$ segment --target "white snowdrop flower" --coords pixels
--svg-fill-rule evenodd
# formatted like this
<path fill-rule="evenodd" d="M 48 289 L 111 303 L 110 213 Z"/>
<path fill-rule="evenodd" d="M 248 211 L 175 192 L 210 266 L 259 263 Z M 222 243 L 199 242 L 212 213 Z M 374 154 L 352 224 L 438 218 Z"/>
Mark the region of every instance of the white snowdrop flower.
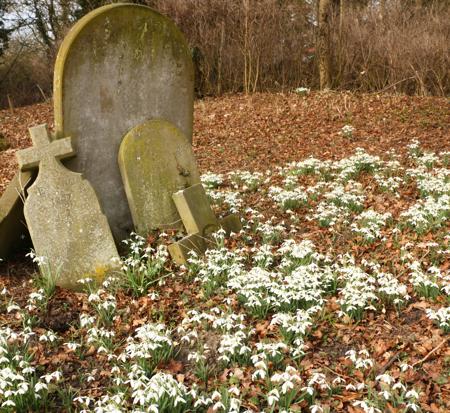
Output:
<path fill-rule="evenodd" d="M 219 401 L 215 403 L 212 408 L 214 412 L 221 410 L 225 410 L 225 405 L 220 401 Z"/>
<path fill-rule="evenodd" d="M 308 395 L 313 396 L 314 394 L 314 388 L 309 386 L 307 386 L 302 388 L 302 391 L 305 391 Z"/>
<path fill-rule="evenodd" d="M 431 196 L 426 197 L 424 200 L 420 200 L 406 211 L 400 214 L 400 217 L 404 219 L 407 225 L 413 228 L 417 233 L 422 233 L 434 228 L 440 228 L 448 219 L 450 208 L 450 195 L 445 194 L 436 200 Z"/>
<path fill-rule="evenodd" d="M 87 314 L 82 313 L 81 315 L 80 313 L 80 326 L 81 328 L 88 327 L 92 326 L 95 322 L 95 317 L 91 316 L 90 316 Z"/>
<path fill-rule="evenodd" d="M 406 405 L 406 409 L 410 409 L 414 411 L 414 412 L 418 412 L 420 408 L 420 406 L 414 403 L 407 403 Z"/>
<path fill-rule="evenodd" d="M 235 386 L 232 387 L 228 389 L 228 393 L 229 393 L 235 396 L 239 396 L 240 392 L 240 390 Z"/>
<path fill-rule="evenodd" d="M 207 188 L 216 188 L 220 186 L 223 182 L 223 176 L 219 174 L 211 173 L 213 172 L 207 172 L 203 174 L 202 174 L 200 178 L 202 182 L 203 185 Z"/>
<path fill-rule="evenodd" d="M 399 389 L 403 391 L 406 391 L 406 387 L 400 382 L 395 383 L 392 387 L 392 389 L 396 390 Z"/>
<path fill-rule="evenodd" d="M 285 381 L 282 385 L 281 390 L 282 394 L 286 394 L 286 393 L 294 388 L 294 383 L 293 383 L 290 381 Z"/>
<path fill-rule="evenodd" d="M 279 401 L 280 396 L 279 392 L 276 388 L 269 391 L 269 392 L 267 396 L 269 406 L 272 406 Z"/>
<path fill-rule="evenodd" d="M 39 381 L 39 382 L 36 383 L 34 387 L 35 392 L 40 392 L 42 390 L 47 390 L 48 388 L 47 384 L 44 383 Z"/>
<path fill-rule="evenodd" d="M 35 372 L 35 368 L 30 366 L 26 367 L 22 369 L 22 373 L 26 375 L 29 374 L 31 374 Z"/>
<path fill-rule="evenodd" d="M 296 187 L 292 189 L 288 190 L 278 187 L 269 187 L 269 197 L 275 201 L 284 211 L 289 210 L 296 209 L 303 205 L 307 203 L 308 197 L 304 189 L 300 187 Z"/>
<path fill-rule="evenodd" d="M 341 134 L 345 137 L 347 138 L 351 138 L 355 129 L 353 126 L 349 125 L 344 125 L 341 130 Z"/>
<path fill-rule="evenodd" d="M 376 376 L 376 380 L 379 381 L 381 381 L 387 384 L 391 384 L 396 380 L 393 377 L 386 373 L 381 375 Z"/>
<path fill-rule="evenodd" d="M 294 91 L 295 93 L 300 95 L 301 96 L 306 96 L 310 94 L 310 88 L 304 87 L 297 87 Z M 313 413 L 315 413 L 314 411 Z"/>
<path fill-rule="evenodd" d="M 413 367 L 410 365 L 406 363 L 404 363 L 400 365 L 400 368 L 402 372 L 406 372 L 408 369 L 412 369 Z"/>
<path fill-rule="evenodd" d="M 317 386 L 322 390 L 330 389 L 330 387 L 326 379 L 326 376 L 322 373 L 317 372 L 313 372 L 313 373 L 308 381 L 308 386 L 312 387 L 313 386 Z"/>
<path fill-rule="evenodd" d="M 386 390 L 384 390 L 378 393 L 386 400 L 389 400 L 391 397 L 391 393 Z"/>
<path fill-rule="evenodd" d="M 315 405 L 311 405 L 310 408 L 311 413 L 323 413 L 323 408 L 321 406 L 317 405 L 313 404 Z"/>
<path fill-rule="evenodd" d="M 381 413 L 383 412 L 379 409 L 373 406 L 370 406 L 366 401 L 356 400 L 353 404 L 353 405 L 361 408 L 366 413 Z"/>
<path fill-rule="evenodd" d="M 14 303 L 13 303 L 7 306 L 7 313 L 10 313 L 14 311 L 19 311 L 21 310 L 20 306 Z"/>
<path fill-rule="evenodd" d="M 419 395 L 417 391 L 413 389 L 412 389 L 408 391 L 407 391 L 405 395 L 406 399 L 407 398 L 419 399 Z"/>
<path fill-rule="evenodd" d="M 211 398 L 214 402 L 215 401 L 221 400 L 222 396 L 221 395 L 218 391 L 214 390 L 211 396 Z"/>
<path fill-rule="evenodd" d="M 445 332 L 450 331 L 450 307 L 442 307 L 436 311 L 432 309 L 426 309 L 426 313 L 429 319 L 435 321 L 437 325 L 445 331 Z"/>
<path fill-rule="evenodd" d="M 61 380 L 62 376 L 61 372 L 57 371 L 41 376 L 46 382 L 47 384 L 53 381 L 57 382 Z"/>
<path fill-rule="evenodd" d="M 45 342 L 49 342 L 51 343 L 55 342 L 58 338 L 56 334 L 51 331 L 47 331 L 47 332 L 39 337 L 39 341 Z"/>
<path fill-rule="evenodd" d="M 64 343 L 64 344 L 69 350 L 74 351 L 82 346 L 80 343 L 72 342 L 66 342 L 68 343 Z"/>
<path fill-rule="evenodd" d="M 77 280 L 77 283 L 84 285 L 85 284 L 89 284 L 93 282 L 93 279 L 88 277 L 84 278 Z"/>
<path fill-rule="evenodd" d="M 333 385 L 339 385 L 345 383 L 346 381 L 345 379 L 339 376 L 338 376 L 332 381 Z"/>

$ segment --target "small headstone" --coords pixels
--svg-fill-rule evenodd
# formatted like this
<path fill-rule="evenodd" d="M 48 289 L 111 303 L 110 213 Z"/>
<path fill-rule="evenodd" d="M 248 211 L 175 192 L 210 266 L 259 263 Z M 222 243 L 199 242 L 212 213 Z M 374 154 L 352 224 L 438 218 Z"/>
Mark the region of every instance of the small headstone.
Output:
<path fill-rule="evenodd" d="M 212 233 L 222 227 L 228 235 L 232 232 L 239 233 L 241 226 L 239 216 L 232 214 L 218 221 L 210 207 L 210 204 L 202 184 L 196 184 L 186 189 L 173 194 L 173 200 L 180 215 L 188 235 L 177 243 L 171 244 L 168 248 L 170 254 L 173 260 L 179 265 L 186 264 L 191 250 L 199 254 L 203 254 L 211 243 L 210 237 Z"/>
<path fill-rule="evenodd" d="M 67 288 L 77 289 L 81 287 L 76 281 L 88 277 L 101 281 L 108 271 L 118 266 L 119 258 L 113 238 L 106 219 L 102 212 L 96 195 L 91 185 L 80 174 L 69 171 L 61 164 L 60 160 L 75 155 L 70 138 L 51 141 L 45 124 L 29 129 L 34 146 L 17 152 L 18 163 L 21 171 L 39 167 L 38 175 L 34 183 L 29 189 L 24 208 L 24 213 L 35 251 L 38 256 L 45 257 L 49 270 L 58 276 L 57 285 Z"/>
<path fill-rule="evenodd" d="M 166 229 L 181 228 L 182 222 L 172 199 L 172 194 L 200 182 L 200 178 L 191 145 L 188 140 L 178 128 L 166 120 L 151 120 L 132 129 L 124 138 L 120 147 L 118 161 L 129 205 L 136 231 L 140 234 L 145 235 L 151 230 L 159 228 Z"/>
<path fill-rule="evenodd" d="M 82 173 L 94 188 L 117 242 L 128 237 L 133 228 L 132 220 L 117 161 L 119 148 L 124 135 L 133 128 L 151 119 L 165 119 L 180 129 L 189 143 L 192 139 L 193 114 L 194 72 L 190 50 L 182 34 L 171 20 L 147 7 L 129 4 L 112 4 L 95 10 L 79 20 L 66 36 L 60 48 L 55 66 L 54 81 L 55 125 L 57 138 L 72 136 L 78 155 L 64 164 L 71 170 Z"/>
<path fill-rule="evenodd" d="M 24 245 L 29 240 L 28 231 L 25 224 L 25 219 L 23 215 L 23 201 L 25 198 L 25 193 L 28 186 L 31 182 L 34 174 L 30 171 L 17 172 L 0 199 L 0 259 L 6 259 L 11 251 Z"/>

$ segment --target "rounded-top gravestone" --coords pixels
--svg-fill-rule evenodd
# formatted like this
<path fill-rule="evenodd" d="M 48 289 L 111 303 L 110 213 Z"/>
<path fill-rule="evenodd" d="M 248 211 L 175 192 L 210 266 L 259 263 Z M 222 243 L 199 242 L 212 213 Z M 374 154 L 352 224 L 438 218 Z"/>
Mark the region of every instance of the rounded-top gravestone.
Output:
<path fill-rule="evenodd" d="M 132 220 L 117 161 L 119 148 L 124 135 L 134 127 L 152 119 L 165 119 L 178 127 L 190 143 L 192 139 L 194 72 L 189 48 L 183 36 L 172 21 L 147 7 L 127 4 L 114 4 L 97 9 L 84 17 L 72 28 L 62 43 L 55 66 L 54 83 L 55 128 L 57 138 L 71 136 L 77 151 L 77 156 L 64 163 L 69 169 L 81 173 L 93 186 L 117 242 L 127 237 L 133 228 Z"/>
<path fill-rule="evenodd" d="M 127 133 L 120 147 L 118 161 L 134 224 L 137 232 L 144 235 L 154 229 L 174 229 L 183 227 L 172 196 L 176 192 L 201 182 L 192 147 L 182 132 L 170 122 L 161 119 L 147 122 L 137 126 Z"/>

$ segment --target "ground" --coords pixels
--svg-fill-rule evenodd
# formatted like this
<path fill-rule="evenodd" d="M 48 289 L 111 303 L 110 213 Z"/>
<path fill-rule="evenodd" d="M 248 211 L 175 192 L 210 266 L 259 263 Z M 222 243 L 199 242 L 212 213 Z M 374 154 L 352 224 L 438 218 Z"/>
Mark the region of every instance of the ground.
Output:
<path fill-rule="evenodd" d="M 0 266 L 2 291 L 1 340 L 0 402 L 4 411 L 93 411 L 96 407 L 102 411 L 206 411 L 336 411 L 445 412 L 450 410 L 450 349 L 449 202 L 450 124 L 447 99 L 341 93 L 303 95 L 291 94 L 262 94 L 206 99 L 195 103 L 194 148 L 204 182 L 217 214 L 240 213 L 245 231 L 224 240 L 219 233 L 206 258 L 195 258 L 186 269 L 175 267 L 166 256 L 164 247 L 176 234 L 152 234 L 145 240 L 133 239 L 134 252 L 124 258 L 125 277 L 109 281 L 101 290 L 86 282 L 87 293 L 75 293 L 53 287 L 52 276 L 35 276 L 36 268 L 22 253 Z M 11 148 L 0 153 L 0 194 L 15 171 L 14 150 L 31 145 L 26 128 L 45 122 L 52 126 L 52 111 L 49 103 L 0 112 L 1 131 Z"/>

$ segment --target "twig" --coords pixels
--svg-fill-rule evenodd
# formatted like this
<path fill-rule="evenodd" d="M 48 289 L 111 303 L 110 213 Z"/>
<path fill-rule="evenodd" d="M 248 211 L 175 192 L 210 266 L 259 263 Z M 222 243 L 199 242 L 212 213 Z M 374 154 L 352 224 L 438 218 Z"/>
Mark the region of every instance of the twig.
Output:
<path fill-rule="evenodd" d="M 401 83 L 408 80 L 415 79 L 415 76 L 411 76 L 411 77 L 406 78 L 396 82 L 390 85 L 389 85 L 381 90 L 376 92 L 378 94 L 386 91 L 400 83 Z"/>
<path fill-rule="evenodd" d="M 380 375 L 384 374 L 384 373 L 397 359 L 400 354 L 403 350 L 399 350 L 390 358 L 386 364 L 382 366 L 382 368 L 378 371 L 377 376 Z"/>
<path fill-rule="evenodd" d="M 377 376 L 380 375 L 384 374 L 385 371 L 389 369 L 392 364 L 397 360 L 398 356 L 408 348 L 411 344 L 412 343 L 408 342 L 400 348 L 381 368 L 377 373 Z"/>
<path fill-rule="evenodd" d="M 449 338 L 447 337 L 437 346 L 433 349 L 424 357 L 420 360 L 411 365 L 414 367 L 424 362 L 434 353 L 439 349 L 447 342 Z"/>
<path fill-rule="evenodd" d="M 343 378 L 357 382 L 357 380 L 349 376 L 348 376 L 341 374 L 321 363 L 317 362 L 318 365 L 334 374 Z"/>

